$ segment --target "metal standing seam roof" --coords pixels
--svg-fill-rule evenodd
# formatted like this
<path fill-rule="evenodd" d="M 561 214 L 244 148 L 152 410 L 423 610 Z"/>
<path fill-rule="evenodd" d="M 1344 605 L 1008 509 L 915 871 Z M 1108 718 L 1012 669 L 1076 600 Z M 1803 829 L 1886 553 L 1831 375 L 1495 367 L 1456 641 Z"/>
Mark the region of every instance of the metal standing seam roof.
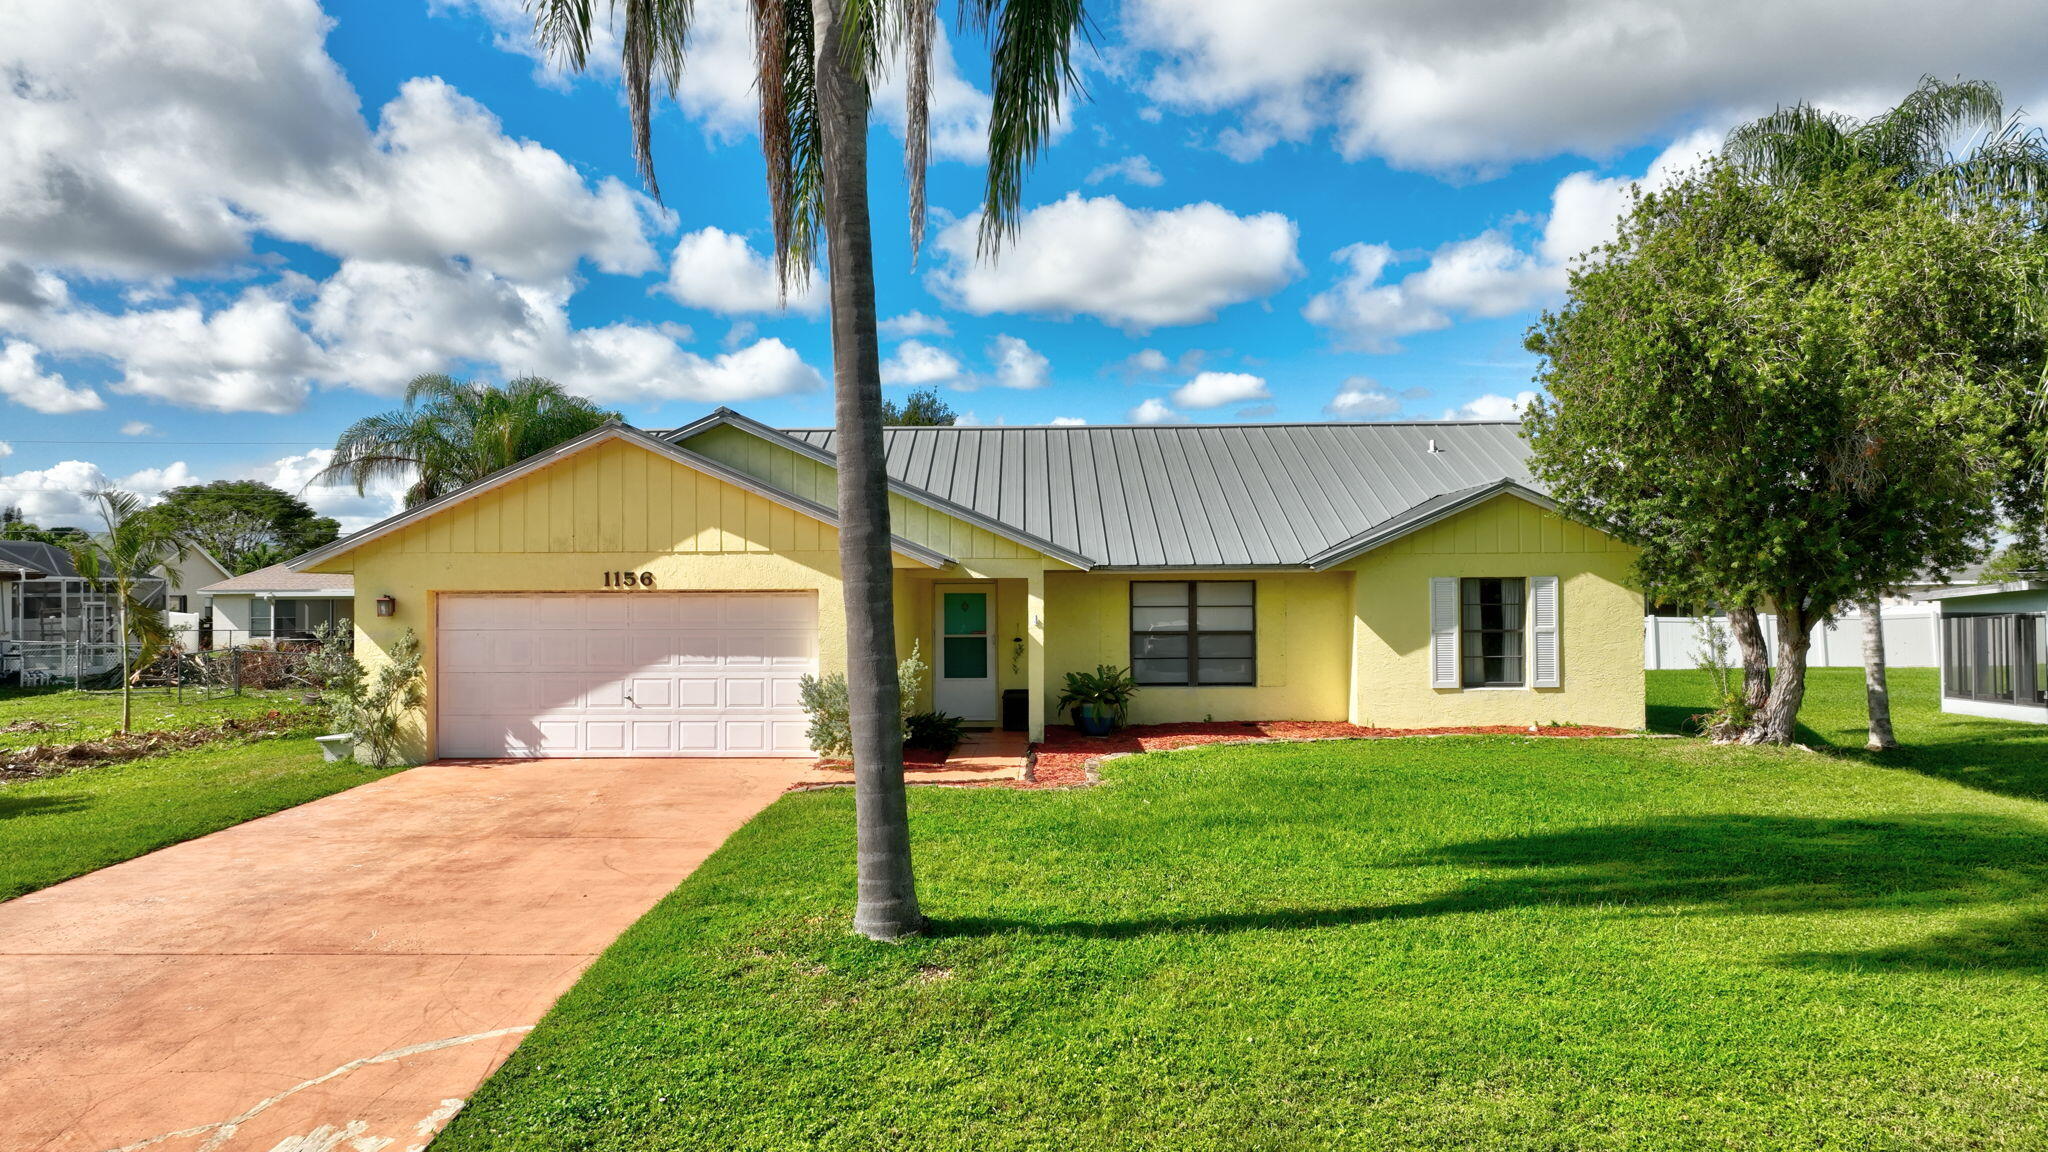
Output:
<path fill-rule="evenodd" d="M 1526 466 L 1527 450 L 1515 422 L 1421 422 L 1148 426 L 890 427 L 883 434 L 890 478 L 1092 559 L 1102 567 L 1299 567 L 1342 543 L 1412 519 L 1421 506 L 1478 488 L 1509 484 L 1542 493 Z M 785 434 L 819 451 L 833 452 L 831 429 L 790 429 Z"/>

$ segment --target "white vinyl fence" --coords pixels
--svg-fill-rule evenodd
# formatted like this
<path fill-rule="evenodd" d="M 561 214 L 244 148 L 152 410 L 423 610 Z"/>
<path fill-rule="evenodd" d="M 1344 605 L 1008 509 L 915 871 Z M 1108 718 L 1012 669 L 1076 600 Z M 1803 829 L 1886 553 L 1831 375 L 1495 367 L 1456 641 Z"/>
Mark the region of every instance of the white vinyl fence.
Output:
<path fill-rule="evenodd" d="M 1884 607 L 1882 614 L 1887 662 L 1892 667 L 1936 667 L 1938 618 L 1932 603 Z M 1700 662 L 1698 618 L 1651 616 L 1645 618 L 1645 666 L 1648 670 L 1697 668 Z M 1815 667 L 1861 667 L 1864 623 L 1861 613 L 1850 613 L 1815 629 L 1808 665 Z M 1766 641 L 1775 656 L 1776 618 L 1766 615 L 1761 618 Z M 1731 661 L 1739 665 L 1740 658 L 1731 638 L 1729 652 Z"/>

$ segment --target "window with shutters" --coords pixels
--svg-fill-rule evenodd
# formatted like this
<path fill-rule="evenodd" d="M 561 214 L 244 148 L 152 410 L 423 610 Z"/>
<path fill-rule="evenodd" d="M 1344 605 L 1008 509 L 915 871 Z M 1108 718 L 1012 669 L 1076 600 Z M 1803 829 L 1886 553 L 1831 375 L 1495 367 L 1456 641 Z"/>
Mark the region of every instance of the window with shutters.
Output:
<path fill-rule="evenodd" d="M 1256 684 L 1255 581 L 1133 581 L 1130 587 L 1131 668 L 1133 676 L 1139 684 L 1158 686 L 1191 685 L 1251 685 Z"/>
<path fill-rule="evenodd" d="M 1460 586 L 1460 650 L 1462 657 L 1461 683 L 1466 687 L 1520 687 L 1526 683 L 1524 649 L 1527 582 L 1524 578 L 1464 578 Z"/>

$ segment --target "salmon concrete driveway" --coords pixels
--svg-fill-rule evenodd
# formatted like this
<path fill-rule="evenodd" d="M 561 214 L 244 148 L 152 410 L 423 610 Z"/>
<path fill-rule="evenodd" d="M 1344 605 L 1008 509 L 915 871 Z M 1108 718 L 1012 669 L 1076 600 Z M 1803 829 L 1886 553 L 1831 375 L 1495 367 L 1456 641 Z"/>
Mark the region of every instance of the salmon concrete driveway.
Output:
<path fill-rule="evenodd" d="M 382 1152 L 421 1148 L 603 948 L 801 774 L 803 762 L 766 760 L 557 760 L 431 764 L 124 863 L 0 905 L 0 1149 L 61 1152 L 151 1148 L 171 1152 Z"/>

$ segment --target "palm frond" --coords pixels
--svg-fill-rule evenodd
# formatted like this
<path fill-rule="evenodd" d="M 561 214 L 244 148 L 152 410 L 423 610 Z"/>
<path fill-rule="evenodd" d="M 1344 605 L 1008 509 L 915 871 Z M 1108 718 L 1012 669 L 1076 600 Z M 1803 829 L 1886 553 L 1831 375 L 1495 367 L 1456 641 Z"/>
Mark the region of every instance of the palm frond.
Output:
<path fill-rule="evenodd" d="M 1944 80 L 1925 75 L 1918 86 L 1892 109 L 1863 122 L 1852 133 L 1863 158 L 1905 174 L 1911 179 L 1941 166 L 1952 153 L 1967 146 L 1967 139 L 1995 134 L 2006 120 L 2002 96 L 1996 86 L 1984 81 Z"/>
<path fill-rule="evenodd" d="M 927 218 L 927 180 L 929 161 L 931 59 L 937 24 L 936 0 L 902 0 L 902 29 L 901 48 L 906 68 L 905 99 L 905 167 L 909 193 L 909 221 L 913 267 L 921 249 Z"/>
<path fill-rule="evenodd" d="M 757 84 L 761 101 L 761 129 L 779 286 L 783 298 L 807 285 L 815 259 L 823 191 L 822 150 L 817 112 L 812 51 L 812 14 L 808 0 L 753 0 Z"/>
<path fill-rule="evenodd" d="M 963 20 L 988 34 L 991 40 L 991 110 L 987 171 L 979 247 L 983 254 L 993 254 L 1015 229 L 1020 213 L 1023 174 L 1049 139 L 1067 89 L 1081 89 L 1073 62 L 1074 35 L 1091 36 L 1082 0 L 963 0 Z"/>
<path fill-rule="evenodd" d="M 619 38 L 621 85 L 628 108 L 636 166 L 650 194 L 658 203 L 661 199 L 653 154 L 652 133 L 654 86 L 659 80 L 673 97 L 680 83 L 693 11 L 693 0 L 609 0 L 608 4 Z M 579 72 L 587 66 L 596 21 L 593 0 L 527 0 L 534 14 L 536 38 L 551 57 Z"/>
<path fill-rule="evenodd" d="M 1783 108 L 1733 129 L 1725 139 L 1721 155 L 1745 176 L 1765 183 L 1785 185 L 1804 182 L 1825 173 L 1842 170 L 1860 159 L 1852 134 L 1859 125 L 1855 119 L 1842 114 L 1825 112 L 1803 103 Z"/>

